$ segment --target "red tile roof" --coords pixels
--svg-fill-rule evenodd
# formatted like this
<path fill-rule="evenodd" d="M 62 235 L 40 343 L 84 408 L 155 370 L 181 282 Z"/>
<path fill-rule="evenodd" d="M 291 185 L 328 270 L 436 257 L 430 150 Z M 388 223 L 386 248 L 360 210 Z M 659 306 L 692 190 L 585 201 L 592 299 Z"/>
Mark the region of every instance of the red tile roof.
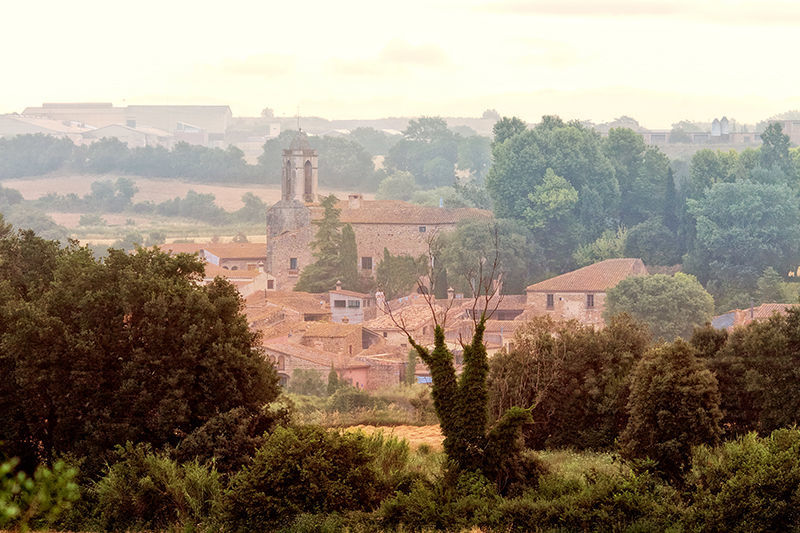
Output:
<path fill-rule="evenodd" d="M 221 243 L 206 242 L 202 243 L 170 243 L 158 245 L 160 250 L 177 254 L 178 253 L 198 253 L 203 249 L 222 259 L 241 259 L 262 258 L 266 258 L 266 244 L 262 243 Z"/>
<path fill-rule="evenodd" d="M 336 294 L 358 298 L 363 299 L 369 299 L 370 295 L 369 294 L 352 291 L 341 289 L 329 291 L 330 294 Z"/>
<path fill-rule="evenodd" d="M 344 324 L 332 322 L 325 322 L 320 321 L 316 322 L 306 322 L 307 327 L 302 337 L 314 337 L 337 338 L 346 337 L 356 331 L 360 334 L 362 328 L 360 324 Z"/>
<path fill-rule="evenodd" d="M 253 258 L 266 259 L 266 244 L 262 243 L 208 243 L 203 246 L 203 249 L 222 259 L 248 259 Z"/>
<path fill-rule="evenodd" d="M 169 243 L 165 244 L 157 245 L 161 251 L 174 254 L 184 253 L 193 254 L 199 253 L 204 247 L 211 243 Z"/>
<path fill-rule="evenodd" d="M 603 292 L 615 286 L 621 281 L 630 276 L 649 274 L 641 259 L 631 258 L 621 258 L 619 259 L 609 259 L 540 282 L 527 287 L 527 291 L 532 292 Z"/>
<path fill-rule="evenodd" d="M 491 218 L 491 212 L 474 208 L 443 208 L 422 206 L 400 201 L 388 200 L 361 200 L 358 208 L 350 208 L 347 200 L 338 202 L 337 208 L 341 209 L 340 219 L 342 223 L 390 224 L 421 225 L 454 224 L 462 220 L 470 218 Z M 321 211 L 318 207 L 311 217 L 316 218 L 321 217 Z"/>
<path fill-rule="evenodd" d="M 272 305 L 283 308 L 287 308 L 303 314 L 323 315 L 330 314 L 329 298 L 325 294 L 315 294 L 298 291 L 266 291 L 257 291 L 245 300 L 245 305 L 256 307 L 268 305 Z"/>

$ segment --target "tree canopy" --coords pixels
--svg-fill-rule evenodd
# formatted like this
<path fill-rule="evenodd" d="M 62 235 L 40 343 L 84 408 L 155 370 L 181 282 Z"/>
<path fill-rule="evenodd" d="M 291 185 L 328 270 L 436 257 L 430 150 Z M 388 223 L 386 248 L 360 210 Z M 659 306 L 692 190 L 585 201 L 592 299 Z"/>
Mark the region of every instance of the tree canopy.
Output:
<path fill-rule="evenodd" d="M 673 277 L 660 274 L 645 276 L 635 276 L 625 279 L 607 292 L 604 315 L 607 319 L 619 313 L 626 313 L 648 325 L 654 337 L 671 340 L 679 336 L 689 339 L 694 327 L 702 325 L 711 319 L 714 308 L 714 300 L 693 276 L 677 272 Z"/>
<path fill-rule="evenodd" d="M 94 469 L 101 465 L 108 450 L 126 441 L 145 441 L 157 446 L 174 443 L 218 413 L 242 406 L 257 408 L 278 396 L 277 378 L 273 366 L 266 362 L 241 312 L 241 299 L 231 283 L 218 279 L 204 288 L 197 284 L 204 265 L 192 255 L 170 256 L 159 251 L 139 249 L 133 254 L 111 249 L 106 260 L 96 260 L 89 249 L 72 245 L 64 249 L 27 231 L 9 234 L 0 239 L 0 363 L 0 371 L 4 377 L 0 386 L 0 439 L 3 453 L 22 458 L 28 466 L 68 452 L 88 459 Z"/>

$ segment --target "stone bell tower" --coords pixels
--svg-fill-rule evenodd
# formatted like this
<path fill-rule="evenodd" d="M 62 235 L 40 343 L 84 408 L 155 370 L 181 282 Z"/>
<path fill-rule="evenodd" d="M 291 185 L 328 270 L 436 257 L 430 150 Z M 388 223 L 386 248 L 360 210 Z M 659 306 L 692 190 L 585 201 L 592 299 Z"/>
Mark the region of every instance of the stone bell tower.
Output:
<path fill-rule="evenodd" d="M 282 165 L 282 200 L 296 200 L 306 203 L 316 202 L 318 181 L 318 152 L 312 148 L 305 133 L 301 129 L 292 142 L 289 148 L 283 150 Z"/>

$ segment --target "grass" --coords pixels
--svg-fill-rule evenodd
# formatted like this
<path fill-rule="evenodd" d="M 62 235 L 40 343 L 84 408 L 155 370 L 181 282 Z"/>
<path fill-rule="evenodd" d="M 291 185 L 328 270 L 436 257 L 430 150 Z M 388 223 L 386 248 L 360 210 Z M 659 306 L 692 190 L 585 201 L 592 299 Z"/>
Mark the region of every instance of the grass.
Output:
<path fill-rule="evenodd" d="M 539 456 L 550 468 L 552 473 L 564 478 L 569 478 L 579 480 L 586 480 L 589 473 L 602 473 L 611 475 L 625 473 L 629 471 L 628 467 L 624 465 L 616 454 L 604 452 L 578 451 L 567 449 L 559 450 L 545 450 L 537 452 Z"/>

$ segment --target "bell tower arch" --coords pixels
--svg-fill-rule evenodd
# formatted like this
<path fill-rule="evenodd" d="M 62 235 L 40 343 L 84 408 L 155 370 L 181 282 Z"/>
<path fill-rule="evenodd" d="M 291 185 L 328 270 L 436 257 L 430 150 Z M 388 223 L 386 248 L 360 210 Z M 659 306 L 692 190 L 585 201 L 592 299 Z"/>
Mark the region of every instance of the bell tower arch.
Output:
<path fill-rule="evenodd" d="M 318 182 L 318 152 L 311 147 L 306 133 L 300 130 L 292 142 L 289 148 L 283 150 L 282 200 L 295 200 L 305 203 L 316 202 Z"/>

